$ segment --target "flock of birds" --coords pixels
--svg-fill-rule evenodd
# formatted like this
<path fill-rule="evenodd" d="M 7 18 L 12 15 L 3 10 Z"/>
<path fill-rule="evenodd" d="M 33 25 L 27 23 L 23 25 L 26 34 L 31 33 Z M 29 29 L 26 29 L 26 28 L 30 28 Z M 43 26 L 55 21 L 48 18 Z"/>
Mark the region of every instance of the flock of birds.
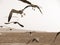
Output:
<path fill-rule="evenodd" d="M 33 8 L 31 9 L 36 8 L 38 8 L 41 14 L 43 14 L 40 8 L 38 7 L 40 6 L 35 5 L 30 2 L 26 0 L 17 0 L 22 2 L 30 5 L 27 5 L 24 9 L 20 10 L 18 10 L 12 9 L 9 14 L 8 19 L 8 23 L 4 23 L 7 24 L 8 24 L 12 23 L 17 24 L 22 27 L 24 27 L 24 25 L 23 25 L 18 22 L 10 22 L 11 18 L 12 18 L 12 14 L 15 13 L 17 13 L 21 15 L 22 18 L 24 14 L 25 16 L 25 13 L 23 12 L 26 8 L 31 7 Z M 55 42 L 55 41 L 57 37 L 60 33 L 60 32 L 58 32 L 55 37 L 53 42 Z M 32 42 L 34 41 L 39 42 L 37 39 L 33 39 Z M 28 43 L 30 42 L 29 40 Z M 1 27 L 2 27 L 2 26 L 1 25 Z M 31 32 L 30 33 L 31 35 Z"/>
<path fill-rule="evenodd" d="M 29 7 L 32 7 L 32 10 L 34 8 L 38 8 L 41 14 L 42 14 L 42 12 L 39 6 L 37 5 L 35 5 L 30 2 L 26 0 L 18 0 L 21 1 L 25 3 L 30 4 L 28 5 L 21 10 L 18 10 L 12 9 L 9 14 L 8 19 L 8 23 L 4 23 L 7 24 L 11 24 L 9 23 L 17 24 L 22 27 L 24 27 L 24 25 L 23 25 L 18 22 L 10 22 L 10 21 L 12 17 L 13 13 L 16 13 L 21 15 L 22 18 L 24 14 L 25 16 L 24 10 Z M 31 42 L 30 41 L 34 42 L 34 41 L 38 42 L 40 41 L 36 39 L 38 38 L 33 38 L 33 39 L 28 41 L 27 44 Z M 29 32 L 31 36 L 32 33 L 33 32 Z"/>

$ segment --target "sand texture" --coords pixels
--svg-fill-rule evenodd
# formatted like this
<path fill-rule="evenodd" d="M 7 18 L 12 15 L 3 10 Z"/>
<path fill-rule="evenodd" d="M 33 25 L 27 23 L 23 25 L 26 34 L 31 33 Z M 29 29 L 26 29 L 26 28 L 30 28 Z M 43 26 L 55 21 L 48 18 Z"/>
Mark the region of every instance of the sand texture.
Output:
<path fill-rule="evenodd" d="M 56 33 L 50 32 L 35 32 L 33 31 L 30 35 L 30 32 L 28 31 L 22 31 L 18 32 L 14 31 L 16 32 L 9 30 L 11 31 L 4 31 L 6 32 L 1 31 L 1 28 L 0 30 L 0 45 L 60 45 L 60 35 L 59 35 L 54 43 L 53 42 L 54 39 L 56 35 Z M 38 42 L 34 41 L 33 43 L 32 40 L 33 39 L 36 38 L 40 41 Z M 31 40 L 28 44 L 26 43 L 30 40 Z M 3 29 L 2 28 L 2 30 L 3 30 Z M 5 28 L 5 30 L 6 30 L 6 29 Z M 7 28 L 7 30 L 8 30 L 8 29 Z"/>

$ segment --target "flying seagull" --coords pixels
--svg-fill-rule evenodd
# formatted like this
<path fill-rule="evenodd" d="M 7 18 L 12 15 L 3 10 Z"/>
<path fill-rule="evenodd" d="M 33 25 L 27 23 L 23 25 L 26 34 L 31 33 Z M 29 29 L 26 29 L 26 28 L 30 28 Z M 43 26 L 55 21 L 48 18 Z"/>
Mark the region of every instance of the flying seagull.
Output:
<path fill-rule="evenodd" d="M 26 6 L 29 7 L 33 7 L 31 8 L 36 7 L 40 10 L 41 14 L 42 13 L 40 9 L 37 5 L 35 5 L 30 2 L 26 0 L 18 0 L 21 1 L 30 5 L 31 6 Z"/>
<path fill-rule="evenodd" d="M 13 13 L 21 14 L 21 17 L 24 17 L 22 16 L 26 14 L 22 12 L 24 11 L 24 10 L 29 7 L 37 7 L 41 13 L 42 13 L 41 9 L 36 5 L 30 5 L 26 6 L 24 9 L 17 11 L 19 10 L 12 9 L 9 14 L 8 19 L 8 23 L 10 21 Z"/>
<path fill-rule="evenodd" d="M 55 42 L 55 41 L 57 37 L 60 33 L 60 32 L 58 32 L 55 37 L 53 42 Z"/>
<path fill-rule="evenodd" d="M 31 7 L 38 8 L 41 14 L 42 14 L 42 12 L 39 6 L 35 5 L 28 5 L 22 10 L 24 10 L 29 7 Z"/>
<path fill-rule="evenodd" d="M 21 14 L 21 16 L 22 18 L 24 14 L 25 16 L 25 13 L 23 13 L 23 10 L 18 10 L 20 11 L 13 9 L 12 9 L 9 14 L 8 19 L 8 23 L 10 21 L 13 13 Z"/>
<path fill-rule="evenodd" d="M 18 22 L 9 22 L 4 24 L 8 24 L 12 23 L 17 24 L 22 27 L 25 27 L 23 25 Z"/>

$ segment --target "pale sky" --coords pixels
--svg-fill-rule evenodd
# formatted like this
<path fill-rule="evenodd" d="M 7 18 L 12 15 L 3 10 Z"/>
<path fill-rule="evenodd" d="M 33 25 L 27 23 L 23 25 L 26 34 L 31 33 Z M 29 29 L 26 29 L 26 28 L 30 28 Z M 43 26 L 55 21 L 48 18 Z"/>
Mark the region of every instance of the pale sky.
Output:
<path fill-rule="evenodd" d="M 39 6 L 39 8 L 40 6 L 43 13 L 43 16 L 36 7 L 35 9 L 34 7 L 35 11 L 33 10 L 31 9 L 33 8 L 27 8 L 24 12 L 27 14 L 21 18 L 20 14 L 17 14 L 15 13 L 12 15 L 16 17 L 12 17 L 11 21 L 10 22 L 14 21 L 18 21 L 19 22 L 23 25 L 24 25 L 24 28 L 23 28 L 16 24 L 17 25 L 13 24 L 6 25 L 3 23 L 7 22 L 8 17 L 9 15 L 9 11 L 10 13 L 11 9 L 21 10 L 22 9 L 26 6 L 28 5 L 20 1 L 16 0 L 0 0 L 0 25 L 11 27 L 18 29 L 24 29 L 38 31 L 43 31 L 52 32 L 56 32 L 60 31 L 60 4 L 59 0 L 29 0 L 30 2 Z"/>

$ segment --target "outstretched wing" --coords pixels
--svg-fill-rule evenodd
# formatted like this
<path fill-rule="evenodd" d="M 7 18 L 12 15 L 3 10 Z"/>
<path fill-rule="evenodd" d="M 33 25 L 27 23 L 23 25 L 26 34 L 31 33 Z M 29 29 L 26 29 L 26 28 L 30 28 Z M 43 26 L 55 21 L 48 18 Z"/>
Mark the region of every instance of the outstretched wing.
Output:
<path fill-rule="evenodd" d="M 12 23 L 20 25 L 21 27 L 25 27 L 23 25 L 18 22 L 8 22 L 10 23 L 6 23 L 4 24 L 8 24 Z"/>
<path fill-rule="evenodd" d="M 8 18 L 8 22 L 9 22 L 12 16 L 12 12 L 11 11 Z"/>
<path fill-rule="evenodd" d="M 31 2 L 30 2 L 26 0 L 18 0 L 23 2 L 31 5 Z"/>
<path fill-rule="evenodd" d="M 39 6 L 35 5 L 30 5 L 26 6 L 23 10 L 22 8 L 23 12 L 26 8 L 31 7 L 37 7 L 42 15 L 42 12 Z"/>
<path fill-rule="evenodd" d="M 18 22 L 17 22 L 21 27 L 25 27 L 23 25 Z"/>
<path fill-rule="evenodd" d="M 23 12 L 26 8 L 31 7 L 33 7 L 31 5 L 27 5 L 23 10 L 22 8 Z"/>
<path fill-rule="evenodd" d="M 54 39 L 54 43 L 57 37 L 60 33 L 60 32 L 58 32 L 55 37 Z"/>

